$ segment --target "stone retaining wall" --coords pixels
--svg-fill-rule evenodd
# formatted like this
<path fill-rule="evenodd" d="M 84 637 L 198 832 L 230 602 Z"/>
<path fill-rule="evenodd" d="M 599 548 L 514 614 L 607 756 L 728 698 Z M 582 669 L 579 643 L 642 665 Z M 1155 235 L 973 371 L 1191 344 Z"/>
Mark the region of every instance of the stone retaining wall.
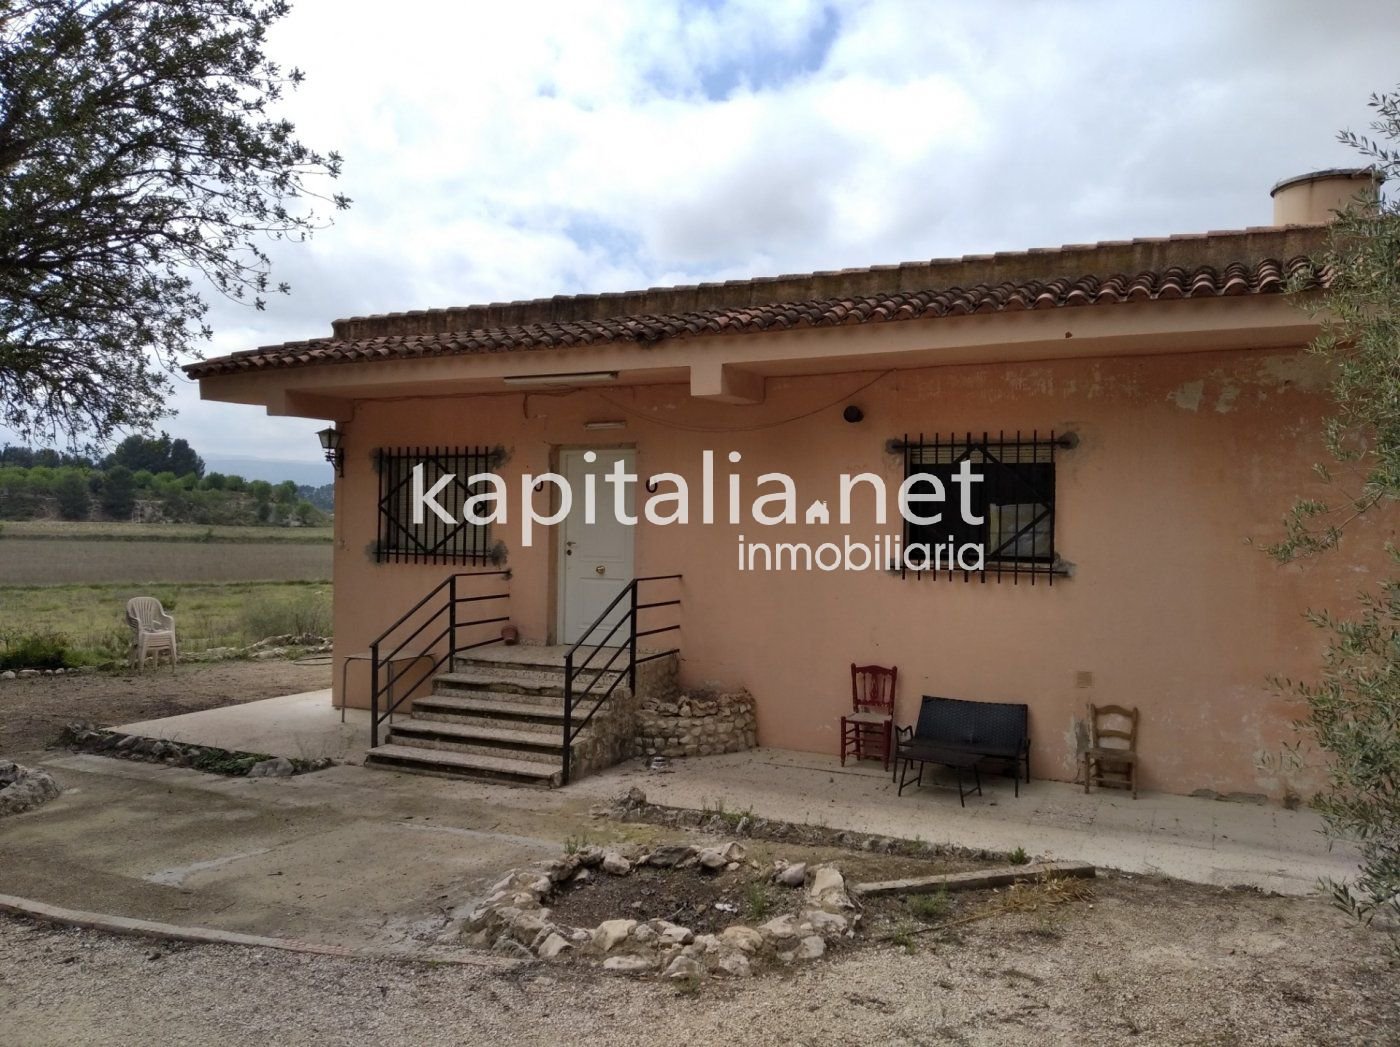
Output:
<path fill-rule="evenodd" d="M 670 698 L 644 701 L 636 715 L 636 751 L 639 756 L 683 757 L 743 751 L 756 746 L 756 720 L 753 697 L 746 691 L 717 694 L 684 693 Z"/>

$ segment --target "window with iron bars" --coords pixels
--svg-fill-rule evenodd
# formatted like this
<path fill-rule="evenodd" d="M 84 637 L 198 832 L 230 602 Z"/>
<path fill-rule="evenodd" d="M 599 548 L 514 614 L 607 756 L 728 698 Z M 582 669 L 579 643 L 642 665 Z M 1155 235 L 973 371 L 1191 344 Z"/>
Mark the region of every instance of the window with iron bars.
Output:
<path fill-rule="evenodd" d="M 378 525 L 375 552 L 376 563 L 479 564 L 493 561 L 498 557 L 490 542 L 490 526 L 470 523 L 463 517 L 466 499 L 479 491 L 468 484 L 470 476 L 495 470 L 503 457 L 501 449 L 478 448 L 409 447 L 376 449 L 376 466 L 379 478 Z M 449 523 L 425 506 L 421 525 L 413 521 L 413 469 L 420 464 L 423 468 L 423 492 L 429 491 L 447 474 L 454 478 L 433 498 L 454 521 Z"/>
<path fill-rule="evenodd" d="M 905 478 L 930 477 L 910 485 L 911 494 L 936 494 L 932 477 L 940 481 L 947 498 L 940 521 L 935 524 L 904 523 L 904 548 L 920 543 L 981 544 L 985 551 L 983 571 L 975 572 L 953 568 L 911 572 L 920 575 L 939 576 L 1004 580 L 1054 583 L 1055 577 L 1068 572 L 1055 547 L 1056 450 L 1076 446 L 1075 435 L 1032 432 L 1028 437 L 1020 433 L 962 434 L 907 437 L 895 447 L 903 450 Z M 973 516 L 982 518 L 976 525 L 964 521 L 952 479 L 966 459 L 982 481 L 971 484 Z"/>

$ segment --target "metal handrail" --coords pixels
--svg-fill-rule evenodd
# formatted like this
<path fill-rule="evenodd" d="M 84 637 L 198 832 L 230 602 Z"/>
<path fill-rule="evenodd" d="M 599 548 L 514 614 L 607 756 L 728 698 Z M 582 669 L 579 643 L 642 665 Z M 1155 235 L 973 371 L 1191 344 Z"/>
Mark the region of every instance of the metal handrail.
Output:
<path fill-rule="evenodd" d="M 458 620 L 458 605 L 510 598 L 509 591 L 468 596 L 458 595 L 461 579 L 502 578 L 508 580 L 512 572 L 506 569 L 496 571 L 456 572 L 441 581 L 370 643 L 371 681 L 371 749 L 379 746 L 379 725 L 390 719 L 402 701 L 460 652 L 502 642 L 501 636 L 468 644 L 458 644 L 459 630 L 480 626 L 508 622 L 510 615 Z M 439 620 L 445 612 L 448 618 L 447 624 L 428 642 L 420 646 L 414 659 L 432 659 L 429 667 L 395 698 L 394 687 L 401 682 L 401 674 L 393 673 L 393 664 L 427 627 Z M 385 654 L 380 649 L 393 635 L 436 598 L 442 597 L 446 593 L 441 604 L 410 633 Z M 381 684 L 381 671 L 386 665 L 389 669 L 388 678 Z M 445 652 L 435 654 L 434 649 L 447 640 Z M 380 713 L 381 695 L 388 701 L 387 709 Z"/>
<path fill-rule="evenodd" d="M 683 579 L 681 574 L 635 577 L 624 586 L 566 653 L 564 670 L 565 682 L 562 765 L 561 784 L 568 784 L 571 776 L 572 744 L 625 677 L 632 692 L 636 691 L 636 669 L 639 664 L 679 653 L 679 647 L 638 657 L 638 638 L 681 629 L 679 624 L 638 631 L 638 612 L 663 607 L 680 606 L 680 598 L 640 603 L 638 597 L 640 584 Z M 589 669 L 594 659 L 625 622 L 628 626 L 626 645 L 615 648 L 605 664 L 592 670 L 592 677 L 580 691 L 575 690 L 575 681 Z M 624 651 L 627 655 L 626 668 L 619 669 L 607 689 L 594 697 L 593 704 L 581 721 L 575 723 L 575 706 L 588 699 L 605 674 L 613 670 L 613 664 Z M 588 640 L 625 598 L 627 602 L 627 610 L 597 643 Z M 575 656 L 585 645 L 592 648 L 580 666 L 575 667 Z"/>

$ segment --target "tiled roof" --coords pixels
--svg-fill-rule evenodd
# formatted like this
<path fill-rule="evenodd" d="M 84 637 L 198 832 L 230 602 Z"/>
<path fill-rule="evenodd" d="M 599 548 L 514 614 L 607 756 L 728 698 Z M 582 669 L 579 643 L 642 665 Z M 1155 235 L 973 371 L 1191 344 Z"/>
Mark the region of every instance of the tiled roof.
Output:
<path fill-rule="evenodd" d="M 578 347 L 619 342 L 654 344 L 665 340 L 1096 305 L 1281 293 L 1294 275 L 1310 273 L 1313 267 L 1306 254 L 1194 265 L 1168 265 L 1127 272 L 908 289 L 910 265 L 641 292 L 631 295 L 598 295 L 337 321 L 333 337 L 280 344 L 187 365 L 192 378 L 310 365 Z M 1124 248 L 1139 256 L 1146 244 L 1160 257 L 1159 245 L 1172 245 L 1171 255 L 1219 257 L 1223 244 L 1210 243 L 1211 250 L 1183 251 L 1181 241 L 1234 241 L 1233 246 L 1314 246 L 1315 230 L 1291 230 L 1314 235 L 1280 239 L 1278 229 L 1065 248 L 1057 252 L 1032 252 L 917 264 L 932 278 L 953 266 L 964 272 L 981 262 L 984 272 L 1011 258 L 1018 264 L 1053 253 L 1059 263 L 1123 255 Z M 751 304 L 717 304 L 713 307 L 680 311 L 608 313 L 607 301 L 642 297 L 659 304 L 701 297 L 720 300 L 756 295 L 759 287 L 805 280 L 807 286 L 838 282 L 847 286 L 880 281 L 907 289 Z M 531 311 L 560 318 L 492 326 L 471 325 L 492 315 L 526 317 Z"/>

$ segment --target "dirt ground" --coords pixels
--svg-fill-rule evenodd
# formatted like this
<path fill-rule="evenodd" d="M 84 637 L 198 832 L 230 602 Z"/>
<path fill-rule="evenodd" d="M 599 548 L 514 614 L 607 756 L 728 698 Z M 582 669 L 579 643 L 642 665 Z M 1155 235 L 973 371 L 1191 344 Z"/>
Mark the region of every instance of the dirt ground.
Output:
<path fill-rule="evenodd" d="M 0 916 L 0 1041 L 30 1047 L 52 1044 L 546 1044 L 979 1044 L 1400 1044 L 1400 966 L 1379 933 L 1358 927 L 1319 898 L 1289 898 L 1146 877 L 1107 875 L 1093 881 L 1092 894 L 1019 906 L 990 891 L 927 901 L 873 901 L 863 943 L 833 948 L 823 959 L 738 980 L 710 978 L 695 988 L 608 974 L 583 961 L 529 965 L 512 972 L 127 939 Z M 19 817 L 38 827 L 97 803 L 110 829 L 64 830 L 51 862 L 14 890 L 58 903 L 218 926 L 193 909 L 185 915 L 113 903 L 95 887 L 116 884 L 169 895 L 171 908 L 226 902 L 232 915 L 274 909 L 290 934 L 315 936 L 285 915 L 297 906 L 330 905 L 301 897 L 322 883 L 355 915 L 367 904 L 335 864 L 342 859 L 371 876 L 367 852 L 433 854 L 431 895 L 446 913 L 505 868 L 468 871 L 460 863 L 502 829 L 563 841 L 591 833 L 638 847 L 678 833 L 660 826 L 588 818 L 583 807 L 559 809 L 560 796 L 384 775 L 373 780 L 394 832 L 350 826 L 331 841 L 344 807 L 318 805 L 318 779 L 336 796 L 370 772 L 348 766 L 268 787 L 174 788 L 190 772 L 128 764 L 109 782 L 95 769 L 63 771 L 82 786 L 50 807 Z M 281 662 L 236 662 L 182 667 L 178 673 L 67 676 L 0 683 L 0 755 L 40 750 L 72 719 L 112 724 L 327 686 L 330 670 Z M 668 917 L 719 900 L 740 907 L 731 920 L 755 919 L 753 877 L 735 872 L 678 893 L 641 875 L 585 889 L 556 908 L 556 918 L 585 923 L 637 898 Z M 836 861 L 851 882 L 943 870 L 965 864 L 955 856 L 930 861 L 813 843 L 799 839 L 745 839 L 750 857 L 767 867 L 773 859 Z M 240 861 L 185 863 L 183 888 L 166 887 L 138 873 L 175 861 L 149 854 L 161 834 L 203 823 L 193 810 L 229 838 L 215 852 Z M 759 903 L 775 916 L 792 896 L 769 888 Z M 235 876 L 266 861 L 260 894 Z M 151 822 L 152 811 L 177 801 L 172 820 Z M 142 824 L 148 828 L 136 860 L 129 841 Z M 19 821 L 3 827 L 13 848 L 22 842 Z M 153 791 L 141 775 L 159 773 L 172 779 Z M 258 818 L 243 790 L 267 808 Z M 238 835 L 251 824 L 267 841 Z"/>
<path fill-rule="evenodd" d="M 1096 881 L 1094 900 L 959 925 L 951 931 L 838 952 L 821 961 L 740 981 L 709 980 L 697 990 L 609 975 L 579 964 L 529 966 L 513 973 L 310 957 L 282 952 L 133 940 L 0 918 L 0 1003 L 8 1041 L 30 1047 L 51 1044 L 570 1044 L 1010 1044 L 1392 1044 L 1400 1042 L 1399 973 L 1377 934 L 1358 928 L 1319 899 L 1290 899 L 1147 878 L 1112 877 Z"/>
<path fill-rule="evenodd" d="M 0 758 L 19 759 L 23 754 L 41 751 L 52 744 L 65 725 L 81 719 L 104 727 L 325 688 L 332 684 L 329 665 L 298 665 L 285 660 L 184 663 L 172 674 L 168 667 L 137 672 L 71 674 L 0 681 Z"/>

